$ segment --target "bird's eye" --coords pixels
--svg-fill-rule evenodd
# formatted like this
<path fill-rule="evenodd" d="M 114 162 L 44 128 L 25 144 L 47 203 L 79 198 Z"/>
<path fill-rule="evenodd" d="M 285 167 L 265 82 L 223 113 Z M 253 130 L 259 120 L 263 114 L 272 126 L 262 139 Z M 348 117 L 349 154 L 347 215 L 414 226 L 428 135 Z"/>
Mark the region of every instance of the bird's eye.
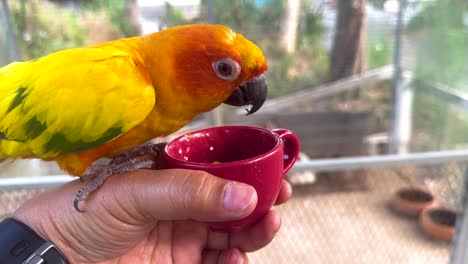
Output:
<path fill-rule="evenodd" d="M 215 72 L 219 78 L 230 81 L 237 79 L 240 73 L 241 69 L 240 65 L 237 62 L 230 58 L 224 58 L 213 63 L 213 67 Z"/>

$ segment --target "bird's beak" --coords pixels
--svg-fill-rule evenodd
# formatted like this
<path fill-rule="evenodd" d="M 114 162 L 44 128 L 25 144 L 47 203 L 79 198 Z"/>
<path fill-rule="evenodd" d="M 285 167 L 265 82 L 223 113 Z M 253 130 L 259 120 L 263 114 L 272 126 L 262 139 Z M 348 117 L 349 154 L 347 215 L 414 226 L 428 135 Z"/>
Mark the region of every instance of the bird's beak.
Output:
<path fill-rule="evenodd" d="M 224 103 L 229 105 L 238 106 L 251 105 L 251 109 L 247 109 L 247 115 L 252 114 L 259 110 L 267 98 L 267 94 L 268 90 L 265 76 L 262 74 L 258 76 L 251 79 L 237 87 Z"/>

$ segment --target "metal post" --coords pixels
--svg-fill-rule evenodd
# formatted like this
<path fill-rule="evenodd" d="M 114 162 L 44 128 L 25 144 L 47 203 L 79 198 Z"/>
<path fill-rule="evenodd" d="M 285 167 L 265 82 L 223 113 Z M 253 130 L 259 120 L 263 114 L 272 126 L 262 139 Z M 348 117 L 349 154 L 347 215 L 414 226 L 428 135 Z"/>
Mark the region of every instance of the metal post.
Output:
<path fill-rule="evenodd" d="M 19 61 L 19 57 L 17 49 L 17 46 L 14 34 L 9 10 L 7 0 L 0 0 L 2 4 L 2 8 L 4 15 L 4 25 L 6 25 L 6 37 L 9 42 L 10 60 L 15 61 Z"/>
<path fill-rule="evenodd" d="M 445 151 L 441 151 L 417 153 L 393 155 L 364 156 L 355 157 L 322 159 L 297 161 L 290 172 L 292 174 L 306 171 L 319 172 L 328 172 L 348 170 L 360 170 L 382 168 L 408 166 L 424 166 L 456 162 L 468 164 L 468 150 L 449 150 Z M 55 186 L 76 179 L 66 175 L 52 175 L 50 176 L 18 177 L 12 178 L 0 178 L 0 192 L 12 189 L 35 188 L 40 188 L 48 186 Z M 386 175 L 375 175 L 375 177 L 381 177 Z M 468 231 L 468 225 L 464 229 Z M 465 249 L 468 247 L 462 247 L 459 249 Z M 464 178 L 468 179 L 468 176 Z"/>
<path fill-rule="evenodd" d="M 396 153 L 401 154 L 408 153 L 409 149 L 409 143 L 411 139 L 412 125 L 412 119 L 413 97 L 413 90 L 410 84 L 412 79 L 410 73 L 406 73 L 401 76 L 400 82 L 400 103 L 398 111 L 398 119 L 397 117 L 398 122 L 395 127 L 398 128 L 398 139 L 396 147 Z"/>
<path fill-rule="evenodd" d="M 394 58 L 394 67 L 392 103 L 392 112 L 390 130 L 390 141 L 389 147 L 390 153 L 399 153 L 402 140 L 402 125 L 403 121 L 402 110 L 403 90 L 402 79 L 401 56 L 401 39 L 403 24 L 403 18 L 404 10 L 407 4 L 407 0 L 399 0 L 399 8 L 395 33 Z"/>
<path fill-rule="evenodd" d="M 468 168 L 465 168 L 464 179 L 464 190 L 463 199 L 458 211 L 457 215 L 456 224 L 456 229 L 455 236 L 453 240 L 453 246 L 451 251 L 450 262 L 452 264 L 466 264 L 468 259 L 468 250 L 467 252 L 468 244 L 468 217 L 465 215 L 468 210 L 468 194 L 466 190 L 468 189 Z"/>

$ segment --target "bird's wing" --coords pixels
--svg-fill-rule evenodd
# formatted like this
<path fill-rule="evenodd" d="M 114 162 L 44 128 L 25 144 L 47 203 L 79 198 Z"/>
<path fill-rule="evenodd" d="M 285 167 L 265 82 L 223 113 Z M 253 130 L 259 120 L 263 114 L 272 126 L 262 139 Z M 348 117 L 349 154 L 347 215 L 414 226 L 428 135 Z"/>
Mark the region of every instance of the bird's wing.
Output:
<path fill-rule="evenodd" d="M 135 57 L 124 51 L 114 48 L 84 48 L 64 51 L 30 62 L 12 64 L 0 70 L 0 140 L 18 141 L 27 143 L 34 154 L 42 158 L 52 157 L 56 154 L 83 150 L 105 143 L 119 136 L 143 121 L 153 108 L 155 101 L 155 91 L 145 70 Z"/>

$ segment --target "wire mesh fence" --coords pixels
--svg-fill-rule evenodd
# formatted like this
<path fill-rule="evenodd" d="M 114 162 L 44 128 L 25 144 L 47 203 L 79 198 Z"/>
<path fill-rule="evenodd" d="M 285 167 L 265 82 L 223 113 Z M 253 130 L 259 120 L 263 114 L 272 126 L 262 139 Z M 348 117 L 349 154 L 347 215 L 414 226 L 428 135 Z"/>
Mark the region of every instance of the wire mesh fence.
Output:
<path fill-rule="evenodd" d="M 0 191 L 0 220 L 7 216 L 11 214 L 23 203 L 29 199 L 33 198 L 36 195 L 47 189 L 41 188 L 35 189 L 27 188 L 22 189 L 12 189 L 8 190 Z"/>
<path fill-rule="evenodd" d="M 376 168 L 359 168 L 358 164 L 353 170 L 343 169 L 332 171 L 314 172 L 312 177 L 310 171 L 293 173 L 287 176 L 294 186 L 294 195 L 290 202 L 276 208 L 282 214 L 282 227 L 272 243 L 258 252 L 250 253 L 251 263 L 368 263 L 409 263 L 413 264 L 448 263 L 451 247 L 449 243 L 433 240 L 423 232 L 417 218 L 408 217 L 395 212 L 389 205 L 389 200 L 396 191 L 404 187 L 418 187 L 430 191 L 438 202 L 446 207 L 457 208 L 463 193 L 463 176 L 467 167 L 468 161 L 453 161 L 436 164 L 411 165 L 398 163 Z M 0 190 L 0 218 L 11 213 L 26 200 L 47 188 L 12 188 Z"/>
<path fill-rule="evenodd" d="M 390 208 L 389 201 L 396 191 L 404 187 L 417 187 L 429 190 L 440 204 L 450 207 L 457 207 L 462 195 L 463 175 L 466 166 L 466 162 L 453 162 L 435 165 L 409 166 L 391 166 L 380 168 L 317 174 L 316 182 L 294 186 L 295 194 L 292 201 L 279 208 L 283 218 L 283 227 L 275 240 L 264 250 L 251 254 L 254 263 L 445 263 L 449 262 L 450 247 L 448 243 L 432 240 L 422 231 L 417 218 L 405 217 Z"/>

